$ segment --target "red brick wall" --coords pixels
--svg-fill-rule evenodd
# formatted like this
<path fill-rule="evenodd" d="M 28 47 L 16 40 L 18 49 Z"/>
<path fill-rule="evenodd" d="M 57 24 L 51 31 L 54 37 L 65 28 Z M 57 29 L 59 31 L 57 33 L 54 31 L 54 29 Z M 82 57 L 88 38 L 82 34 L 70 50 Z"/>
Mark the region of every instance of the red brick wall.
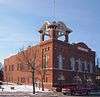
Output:
<path fill-rule="evenodd" d="M 59 84 L 58 78 L 61 73 L 64 75 L 65 81 L 63 81 L 62 85 L 69 83 L 73 81 L 73 77 L 75 73 L 76 75 L 76 71 L 73 71 L 69 70 L 70 61 L 69 61 L 72 56 L 77 60 L 78 59 L 84 60 L 88 62 L 92 61 L 93 65 L 94 68 L 95 66 L 95 52 L 94 52 L 89 49 L 88 53 L 77 49 L 78 44 L 77 46 L 76 44 L 74 45 L 57 40 L 47 40 L 42 42 L 38 45 L 37 46 L 39 50 L 38 49 L 38 54 L 36 60 L 36 67 L 35 78 L 36 82 L 41 82 L 41 73 L 37 70 L 41 69 L 41 68 L 43 64 L 45 55 L 49 56 L 48 57 L 47 65 L 46 70 L 45 80 L 44 85 L 46 88 L 51 88 Z M 18 65 L 19 63 L 16 57 L 16 55 L 10 57 L 6 59 L 5 58 L 4 65 L 4 80 L 8 82 L 12 82 L 22 84 L 31 84 L 32 82 L 32 77 L 30 72 L 28 71 L 18 69 Z M 56 66 L 58 66 L 58 57 L 60 53 L 63 57 L 63 69 L 60 69 Z M 95 77 L 96 76 L 92 73 L 85 73 L 92 77 L 93 80 Z M 79 75 L 82 76 L 83 76 L 84 72 L 79 72 Z M 32 53 L 30 56 L 32 57 Z M 34 49 L 34 47 L 31 48 Z M 86 49 L 88 49 L 87 47 Z M 82 44 L 81 45 L 82 47 Z"/>
<path fill-rule="evenodd" d="M 17 57 L 18 53 L 17 55 L 12 56 L 6 59 L 5 58 L 4 65 L 4 80 L 8 82 L 16 83 L 21 84 L 32 84 L 32 76 L 31 72 L 23 70 L 19 67 L 17 66 L 20 65 L 18 66 L 22 65 L 18 63 L 20 63 Z M 43 55 L 47 54 L 48 56 L 48 60 L 47 64 L 48 62 L 46 69 L 45 81 L 44 84 L 46 88 L 51 87 L 52 87 L 52 63 L 53 65 L 52 60 L 53 56 L 52 52 L 53 52 L 52 46 L 53 48 L 52 41 L 53 40 L 48 40 L 50 41 L 41 42 L 41 44 L 37 46 L 38 48 L 38 54 L 36 59 L 36 63 L 35 78 L 36 82 L 38 82 L 39 81 L 41 85 L 41 74 L 40 69 L 42 68 L 43 60 Z M 32 53 L 28 56 L 32 57 Z M 34 49 L 34 47 L 31 48 Z M 22 68 L 24 68 L 23 66 Z"/>
<path fill-rule="evenodd" d="M 59 77 L 59 73 L 62 73 L 63 74 L 65 79 L 65 84 L 63 81 L 62 85 L 67 84 L 71 82 L 73 82 L 74 78 L 74 77 L 77 73 L 79 75 L 82 80 L 87 80 L 85 79 L 86 78 L 82 79 L 84 76 L 87 76 L 91 78 L 94 83 L 95 79 L 95 52 L 90 50 L 89 48 L 85 47 L 83 47 L 84 43 L 83 43 L 79 46 L 85 49 L 88 49 L 88 52 L 80 50 L 76 47 L 78 47 L 78 44 L 74 44 L 74 45 L 62 42 L 63 41 L 55 41 L 54 44 L 54 48 L 53 46 L 54 52 L 54 57 L 53 55 L 54 59 L 54 64 L 53 64 L 55 68 L 54 71 L 53 75 L 54 79 L 54 87 L 56 83 L 57 85 L 57 77 L 58 79 L 57 74 Z M 86 61 L 87 63 L 92 62 L 93 67 L 91 68 L 93 68 L 93 72 L 92 73 L 88 71 L 86 72 L 87 71 L 82 72 L 78 71 L 73 71 L 69 69 L 70 65 L 69 67 L 70 63 L 70 58 L 72 57 L 76 58 L 74 59 L 76 60 L 80 59 L 82 61 Z M 58 64 L 57 61 L 58 63 L 58 56 L 60 53 L 63 57 L 63 68 L 61 69 L 57 68 Z M 88 66 L 87 67 L 89 70 Z M 59 86 L 59 83 L 58 84 Z"/>

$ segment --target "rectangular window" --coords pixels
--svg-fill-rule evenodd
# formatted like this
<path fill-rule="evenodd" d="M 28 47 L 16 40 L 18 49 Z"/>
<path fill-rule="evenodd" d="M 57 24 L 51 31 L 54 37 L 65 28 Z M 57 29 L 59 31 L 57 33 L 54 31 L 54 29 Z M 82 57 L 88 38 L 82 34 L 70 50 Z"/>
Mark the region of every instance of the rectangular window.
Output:
<path fill-rule="evenodd" d="M 48 78 L 46 76 L 46 82 L 48 82 Z"/>
<path fill-rule="evenodd" d="M 43 56 L 43 61 L 42 68 L 47 68 L 48 66 L 48 55 L 46 54 L 44 55 Z"/>
<path fill-rule="evenodd" d="M 23 69 L 23 68 L 22 64 L 17 64 L 17 70 L 19 71 Z"/>
<path fill-rule="evenodd" d="M 73 70 L 74 72 L 75 68 L 75 59 L 76 58 L 72 57 L 70 59 L 70 70 Z"/>
<path fill-rule="evenodd" d="M 90 62 L 90 73 L 93 73 L 93 64 L 94 63 Z"/>
<path fill-rule="evenodd" d="M 17 79 L 18 83 L 19 81 L 19 76 Z"/>
<path fill-rule="evenodd" d="M 85 66 L 84 67 L 84 62 L 82 62 L 82 72 L 84 72 Z"/>
<path fill-rule="evenodd" d="M 17 69 L 19 72 L 20 68 L 20 64 L 17 64 Z"/>
<path fill-rule="evenodd" d="M 88 62 L 87 67 L 89 73 L 90 71 L 90 64 Z"/>
<path fill-rule="evenodd" d="M 58 56 L 58 67 L 59 69 L 63 69 L 63 58 L 61 54 Z"/>
<path fill-rule="evenodd" d="M 8 81 L 10 82 L 10 77 L 8 77 Z"/>
<path fill-rule="evenodd" d="M 14 71 L 14 65 L 12 65 L 12 71 Z"/>
<path fill-rule="evenodd" d="M 43 82 L 48 82 L 48 78 L 45 76 L 43 80 Z"/>
<path fill-rule="evenodd" d="M 11 81 L 13 84 L 13 76 L 11 76 Z"/>
<path fill-rule="evenodd" d="M 79 62 L 79 66 L 78 69 L 79 67 L 79 72 L 82 72 L 82 64 L 80 59 L 80 57 L 78 61 Z"/>
<path fill-rule="evenodd" d="M 75 71 L 78 71 L 79 67 L 78 69 L 78 65 L 79 65 L 77 61 L 75 63 Z"/>
<path fill-rule="evenodd" d="M 86 61 L 84 62 L 85 68 L 85 72 L 89 71 L 88 70 L 87 66 L 87 62 Z"/>
<path fill-rule="evenodd" d="M 9 72 L 11 69 L 10 68 L 11 66 L 9 64 Z"/>
<path fill-rule="evenodd" d="M 5 66 L 5 71 L 7 71 L 7 66 Z"/>
<path fill-rule="evenodd" d="M 22 84 L 23 83 L 25 83 L 25 78 L 23 76 L 21 79 Z"/>

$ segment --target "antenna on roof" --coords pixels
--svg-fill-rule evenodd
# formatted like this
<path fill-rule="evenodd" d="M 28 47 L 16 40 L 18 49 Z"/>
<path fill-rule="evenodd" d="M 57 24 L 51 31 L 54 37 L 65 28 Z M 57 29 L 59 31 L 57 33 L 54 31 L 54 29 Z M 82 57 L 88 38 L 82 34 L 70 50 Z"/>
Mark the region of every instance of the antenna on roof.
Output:
<path fill-rule="evenodd" d="M 56 4 L 55 0 L 53 0 L 53 18 L 55 21 L 55 2 Z"/>

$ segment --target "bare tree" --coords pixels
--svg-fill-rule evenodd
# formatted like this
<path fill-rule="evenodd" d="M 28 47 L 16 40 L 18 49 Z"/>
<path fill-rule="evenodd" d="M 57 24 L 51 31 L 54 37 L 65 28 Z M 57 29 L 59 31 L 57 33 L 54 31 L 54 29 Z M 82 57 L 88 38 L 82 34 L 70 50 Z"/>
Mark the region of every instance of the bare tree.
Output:
<path fill-rule="evenodd" d="M 36 70 L 38 74 L 40 74 L 41 78 L 40 81 L 41 81 L 41 87 L 43 92 L 44 91 L 44 83 L 46 78 L 46 72 L 48 71 L 46 70 L 46 64 L 45 64 L 42 62 L 42 64 L 40 64 L 39 66 L 37 66 Z M 42 60 L 43 61 L 43 60 Z"/>
<path fill-rule="evenodd" d="M 32 47 L 28 47 L 25 51 L 23 47 L 23 49 L 20 49 L 20 51 L 17 55 L 17 58 L 20 63 L 21 64 L 25 66 L 22 66 L 22 68 L 23 70 L 26 65 L 29 69 L 29 67 L 31 68 L 27 71 L 30 71 L 32 74 L 32 78 L 33 90 L 33 94 L 35 94 L 35 80 L 37 79 L 41 81 L 41 87 L 43 92 L 44 90 L 44 83 L 46 76 L 47 69 L 46 71 L 47 65 L 47 59 L 48 61 L 46 54 L 43 58 L 43 52 L 42 55 L 42 61 L 38 60 L 41 59 L 40 54 L 41 56 L 40 52 L 41 54 L 40 50 L 41 51 L 39 47 L 40 46 L 36 46 Z M 39 74 L 41 78 L 39 79 L 38 75 L 39 77 Z"/>
<path fill-rule="evenodd" d="M 27 67 L 30 67 L 30 70 L 29 70 L 32 74 L 32 78 L 33 90 L 33 94 L 35 94 L 35 69 L 37 56 L 39 55 L 38 52 L 39 54 L 38 47 L 36 46 L 32 47 L 28 47 L 27 50 L 21 49 L 20 48 L 20 52 L 17 54 L 17 58 L 19 62 L 23 65 L 24 65 L 23 68 L 26 64 Z"/>
<path fill-rule="evenodd" d="M 47 70 L 48 58 L 48 54 L 47 53 L 43 53 L 42 51 L 42 60 L 41 73 L 41 80 L 42 84 L 41 82 L 42 86 L 42 91 L 44 91 L 44 82 L 47 80 L 46 75 Z"/>

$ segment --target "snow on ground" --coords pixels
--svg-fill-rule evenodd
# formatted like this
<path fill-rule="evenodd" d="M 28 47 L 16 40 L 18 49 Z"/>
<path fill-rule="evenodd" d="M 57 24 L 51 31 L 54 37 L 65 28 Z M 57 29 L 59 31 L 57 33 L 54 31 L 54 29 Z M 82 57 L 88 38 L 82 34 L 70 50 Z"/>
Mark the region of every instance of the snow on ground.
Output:
<path fill-rule="evenodd" d="M 30 85 L 18 85 L 14 84 L 12 85 L 1 85 L 0 92 L 30 92 L 30 94 L 33 90 L 33 87 Z M 42 89 L 39 89 L 38 87 L 34 89 L 36 90 L 37 93 L 39 91 L 42 92 Z M 43 91 L 47 92 L 49 90 L 46 89 Z"/>

